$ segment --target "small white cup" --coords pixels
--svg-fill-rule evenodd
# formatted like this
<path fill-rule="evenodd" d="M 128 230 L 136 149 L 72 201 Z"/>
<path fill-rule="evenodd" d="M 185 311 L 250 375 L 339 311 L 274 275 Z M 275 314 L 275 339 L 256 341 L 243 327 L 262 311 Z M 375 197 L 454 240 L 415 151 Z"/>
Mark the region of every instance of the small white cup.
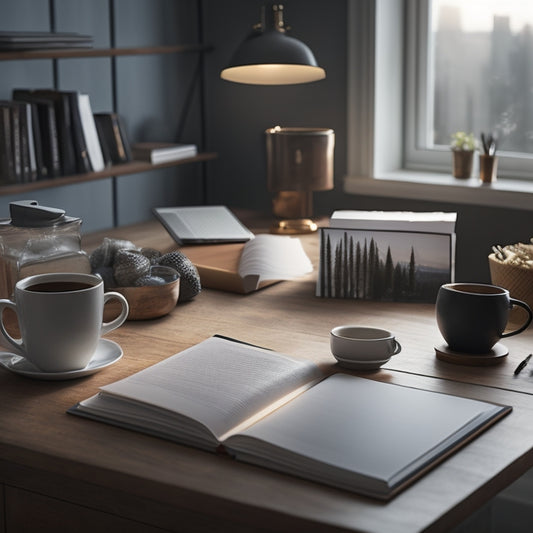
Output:
<path fill-rule="evenodd" d="M 81 369 L 87 366 L 95 352 L 101 336 L 120 326 L 126 320 L 128 313 L 128 304 L 124 296 L 115 292 L 104 293 L 102 278 L 90 274 L 72 273 L 50 273 L 31 276 L 18 281 L 15 286 L 14 300 L 0 300 L 0 330 L 6 340 L 10 343 L 27 359 L 43 372 L 63 372 Z M 3 313 L 4 309 L 11 309 L 16 313 L 21 335 L 21 339 L 13 338 L 6 330 Z M 114 298 L 121 302 L 122 308 L 120 315 L 110 322 L 103 323 L 103 309 L 106 302 Z"/>
<path fill-rule="evenodd" d="M 333 328 L 330 333 L 330 342 L 331 352 L 336 358 L 351 361 L 363 362 L 380 361 L 384 362 L 401 351 L 401 346 L 392 333 L 385 329 L 353 325 L 344 325 Z"/>

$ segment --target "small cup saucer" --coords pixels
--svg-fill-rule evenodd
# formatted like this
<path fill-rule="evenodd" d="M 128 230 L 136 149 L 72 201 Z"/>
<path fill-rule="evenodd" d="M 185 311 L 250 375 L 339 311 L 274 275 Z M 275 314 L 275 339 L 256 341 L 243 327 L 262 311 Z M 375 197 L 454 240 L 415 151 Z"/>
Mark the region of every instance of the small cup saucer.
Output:
<path fill-rule="evenodd" d="M 86 367 L 82 369 L 63 372 L 45 372 L 38 369 L 30 362 L 22 356 L 9 352 L 0 352 L 0 365 L 12 372 L 31 378 L 43 380 L 66 380 L 79 378 L 93 374 L 113 364 L 122 358 L 123 352 L 121 348 L 116 342 L 101 338 L 93 357 Z"/>
<path fill-rule="evenodd" d="M 382 360 L 368 360 L 364 361 L 358 360 L 352 360 L 341 358 L 335 356 L 338 364 L 344 368 L 354 370 L 374 370 L 379 368 L 390 360 L 390 357 Z"/>

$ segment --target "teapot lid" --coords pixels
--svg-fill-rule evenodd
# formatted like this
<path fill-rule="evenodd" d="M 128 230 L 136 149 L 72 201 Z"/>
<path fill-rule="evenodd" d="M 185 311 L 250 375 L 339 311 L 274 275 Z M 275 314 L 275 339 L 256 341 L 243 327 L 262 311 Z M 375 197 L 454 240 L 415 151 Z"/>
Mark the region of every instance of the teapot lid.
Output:
<path fill-rule="evenodd" d="M 65 211 L 61 209 L 39 205 L 37 201 L 33 200 L 26 200 L 22 201 L 11 202 L 9 205 L 12 225 L 20 227 L 39 227 L 52 226 L 57 224 L 66 222 Z"/>

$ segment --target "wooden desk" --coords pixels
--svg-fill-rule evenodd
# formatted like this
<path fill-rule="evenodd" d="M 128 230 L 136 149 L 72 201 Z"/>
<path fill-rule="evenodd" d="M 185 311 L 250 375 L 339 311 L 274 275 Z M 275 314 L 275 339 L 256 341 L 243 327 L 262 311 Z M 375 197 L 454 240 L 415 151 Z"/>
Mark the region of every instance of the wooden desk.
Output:
<path fill-rule="evenodd" d="M 0 531 L 128 531 L 192 531 L 196 532 L 303 531 L 361 531 L 392 532 L 443 531 L 460 522 L 533 465 L 533 378 L 526 369 L 517 379 L 513 378 L 513 369 L 533 347 L 533 331 L 505 340 L 511 355 L 498 367 L 474 368 L 453 365 L 436 360 L 432 346 L 441 342 L 432 305 L 319 299 L 314 296 L 316 272 L 300 280 L 278 284 L 246 296 L 205 289 L 194 301 L 179 305 L 167 316 L 153 321 L 130 322 L 107 336 L 121 344 L 125 355 L 120 362 L 94 375 L 74 381 L 57 382 L 35 381 L 0 370 L 0 486 L 5 516 L 0 518 Z M 337 369 L 329 350 L 328 330 L 345 322 L 387 327 L 396 333 L 404 349 L 381 370 L 365 374 L 371 378 L 513 405 L 512 413 L 388 503 L 384 503 L 245 464 L 152 437 L 67 415 L 65 409 L 96 392 L 98 387 L 128 375 L 218 333 L 261 345 L 298 357 L 312 359 L 329 371 Z M 97 246 L 104 235 L 113 235 L 162 250 L 175 249 L 175 245 L 158 223 L 151 223 L 93 235 L 85 240 L 87 250 Z M 318 254 L 318 235 L 302 238 L 315 266 Z"/>

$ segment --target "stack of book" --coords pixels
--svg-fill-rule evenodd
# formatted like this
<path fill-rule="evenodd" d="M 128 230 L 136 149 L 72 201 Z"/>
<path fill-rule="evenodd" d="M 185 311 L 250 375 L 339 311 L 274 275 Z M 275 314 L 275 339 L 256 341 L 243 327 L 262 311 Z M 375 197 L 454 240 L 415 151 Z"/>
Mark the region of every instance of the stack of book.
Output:
<path fill-rule="evenodd" d="M 119 116 L 114 113 L 99 113 L 93 115 L 89 96 L 76 91 L 63 91 L 51 89 L 14 89 L 11 100 L 0 101 L 0 184 L 24 183 L 39 180 L 103 170 L 106 166 L 131 160 L 131 153 L 128 140 Z"/>
<path fill-rule="evenodd" d="M 18 51 L 29 50 L 77 48 L 87 48 L 92 47 L 93 41 L 92 36 L 69 32 L 54 32 L 32 31 L 0 31 L 0 51 Z"/>

